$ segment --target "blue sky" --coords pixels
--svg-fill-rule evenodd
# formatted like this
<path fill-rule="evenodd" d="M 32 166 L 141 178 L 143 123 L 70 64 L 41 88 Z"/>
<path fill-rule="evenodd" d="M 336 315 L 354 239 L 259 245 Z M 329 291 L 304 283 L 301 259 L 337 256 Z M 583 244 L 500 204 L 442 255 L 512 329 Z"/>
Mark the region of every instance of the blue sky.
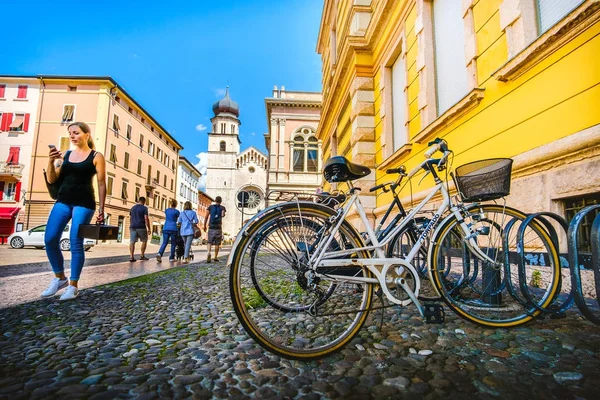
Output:
<path fill-rule="evenodd" d="M 223 96 L 225 86 L 230 85 L 230 97 L 240 105 L 240 137 L 243 149 L 252 145 L 266 152 L 263 135 L 267 130 L 264 97 L 271 97 L 273 85 L 285 85 L 287 90 L 321 91 L 321 61 L 315 49 L 323 4 L 323 0 L 308 0 L 152 1 L 15 1 L 0 0 L 3 15 L 20 15 L 27 10 L 17 27 L 4 26 L 4 32 L 11 45 L 0 48 L 0 74 L 33 75 L 41 74 L 64 75 L 110 75 L 121 85 L 185 147 L 181 154 L 196 164 L 198 154 L 207 150 L 207 131 L 201 127 L 209 127 L 213 103 Z"/>

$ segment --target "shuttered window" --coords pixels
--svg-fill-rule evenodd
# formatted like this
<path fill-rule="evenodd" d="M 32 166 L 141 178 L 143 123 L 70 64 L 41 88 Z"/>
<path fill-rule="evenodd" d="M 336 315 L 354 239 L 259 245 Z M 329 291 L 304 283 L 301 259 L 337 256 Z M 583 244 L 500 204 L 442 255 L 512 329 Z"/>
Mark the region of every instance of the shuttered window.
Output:
<path fill-rule="evenodd" d="M 60 145 L 60 151 L 63 153 L 70 149 L 70 143 L 71 145 L 70 137 L 61 137 L 59 147 Z"/>
<path fill-rule="evenodd" d="M 392 74 L 392 91 L 393 133 L 393 147 L 394 151 L 398 149 L 407 143 L 406 127 L 407 111 L 407 107 L 406 94 L 404 90 L 406 83 L 406 76 L 405 63 L 401 56 L 399 56 L 391 68 Z"/>
<path fill-rule="evenodd" d="M 538 12 L 538 21 L 540 34 L 545 32 L 567 15 L 571 11 L 579 5 L 583 3 L 583 0 L 537 0 Z"/>
<path fill-rule="evenodd" d="M 461 10 L 462 2 L 455 0 L 435 0 L 433 4 L 433 23 L 436 85 L 437 105 L 437 112 L 438 116 L 442 114 L 464 97 L 468 91 L 468 77 L 465 62 L 465 33 Z"/>
<path fill-rule="evenodd" d="M 19 85 L 18 87 L 18 91 L 17 98 L 20 99 L 26 99 L 27 97 L 27 92 L 28 86 L 24 85 Z"/>
<path fill-rule="evenodd" d="M 72 122 L 74 118 L 74 110 L 75 106 L 73 105 L 65 105 L 63 108 L 63 112 L 62 121 L 65 122 Z"/>

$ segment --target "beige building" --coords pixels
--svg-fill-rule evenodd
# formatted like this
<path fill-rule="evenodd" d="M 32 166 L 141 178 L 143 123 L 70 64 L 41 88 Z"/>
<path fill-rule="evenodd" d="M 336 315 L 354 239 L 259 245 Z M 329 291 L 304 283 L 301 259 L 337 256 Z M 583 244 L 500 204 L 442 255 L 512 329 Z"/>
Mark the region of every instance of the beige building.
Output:
<path fill-rule="evenodd" d="M 115 81 L 109 77 L 38 76 L 40 87 L 40 96 L 31 167 L 33 173 L 27 194 L 27 204 L 23 217 L 25 228 L 46 222 L 50 210 L 54 202 L 47 193 L 42 171 L 47 166 L 48 144 L 54 144 L 63 152 L 70 149 L 71 145 L 66 127 L 70 122 L 82 121 L 90 126 L 97 150 L 106 157 L 107 193 L 105 208 L 108 224 L 119 225 L 119 242 L 129 238 L 129 211 L 141 195 L 146 198 L 154 234 L 160 232 L 160 227 L 164 222 L 164 211 L 168 206 L 168 200 L 175 197 L 177 181 L 176 170 L 178 163 L 178 155 L 182 147 L 142 106 Z"/>
<path fill-rule="evenodd" d="M 16 230 L 23 230 L 24 205 L 30 181 L 31 167 L 29 161 L 31 157 L 37 118 L 39 94 L 39 83 L 37 78 L 33 76 L 0 76 L 0 244 Z"/>
<path fill-rule="evenodd" d="M 321 186 L 322 176 L 322 143 L 316 136 L 321 110 L 322 94 L 315 92 L 306 92 L 286 91 L 283 85 L 279 90 L 276 85 L 273 90 L 273 97 L 265 99 L 266 108 L 269 131 L 265 135 L 265 142 L 269 155 L 269 166 L 267 182 L 267 191 L 289 191 L 314 192 Z"/>

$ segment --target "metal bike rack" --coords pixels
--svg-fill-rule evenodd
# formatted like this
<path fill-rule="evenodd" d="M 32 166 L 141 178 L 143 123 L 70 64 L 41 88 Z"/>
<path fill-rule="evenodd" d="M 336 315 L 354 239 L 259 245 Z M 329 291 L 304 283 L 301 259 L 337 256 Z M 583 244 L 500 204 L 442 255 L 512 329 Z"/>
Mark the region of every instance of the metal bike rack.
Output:
<path fill-rule="evenodd" d="M 575 302 L 583 315 L 588 319 L 594 323 L 600 325 L 600 317 L 595 314 L 586 304 L 582 289 L 581 275 L 579 265 L 579 256 L 577 243 L 578 241 L 578 234 L 579 228 L 584 217 L 593 210 L 600 209 L 600 205 L 593 205 L 584 208 L 576 214 L 570 224 L 568 231 L 569 265 L 571 270 L 572 290 L 574 292 Z M 595 219 L 592 225 L 591 233 L 592 255 L 592 268 L 594 273 L 594 277 L 597 299 L 600 307 L 600 213 Z"/>
<path fill-rule="evenodd" d="M 550 318 L 564 318 L 566 310 L 573 306 L 574 300 L 574 291 L 572 288 L 566 299 L 560 304 L 556 304 L 554 299 L 548 307 L 540 307 L 533 299 L 528 288 L 525 267 L 525 261 L 524 234 L 527 227 L 533 221 L 542 225 L 551 238 L 552 243 L 559 253 L 559 242 L 557 233 L 553 226 L 547 219 L 551 219 L 557 222 L 563 229 L 566 235 L 569 226 L 564 218 L 557 214 L 550 212 L 539 212 L 530 215 L 525 219 L 519 228 L 517 238 L 518 251 L 519 285 L 520 289 L 528 304 L 545 313 L 550 314 Z M 560 294 L 562 283 L 562 273 L 559 277 L 559 284 L 556 296 Z"/>

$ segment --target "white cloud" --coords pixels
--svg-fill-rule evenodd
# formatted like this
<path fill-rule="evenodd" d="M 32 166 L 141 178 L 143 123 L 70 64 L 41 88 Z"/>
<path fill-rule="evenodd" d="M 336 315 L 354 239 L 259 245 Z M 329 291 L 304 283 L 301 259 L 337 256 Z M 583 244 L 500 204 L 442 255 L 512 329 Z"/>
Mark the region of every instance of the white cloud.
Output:
<path fill-rule="evenodd" d="M 252 136 L 256 136 L 256 133 L 255 132 L 251 132 L 250 135 Z"/>
<path fill-rule="evenodd" d="M 207 127 L 203 124 L 198 124 L 195 129 L 198 131 L 203 131 L 207 129 Z"/>
<path fill-rule="evenodd" d="M 206 175 L 208 164 L 208 153 L 204 152 L 200 152 L 195 156 L 198 158 L 198 162 L 194 165 L 202 175 L 200 179 L 199 186 L 198 188 L 202 191 L 205 192 L 206 188 Z"/>
<path fill-rule="evenodd" d="M 222 88 L 219 88 L 214 90 L 215 92 L 215 97 L 220 98 L 222 98 L 225 94 L 226 93 L 226 89 Z"/>

